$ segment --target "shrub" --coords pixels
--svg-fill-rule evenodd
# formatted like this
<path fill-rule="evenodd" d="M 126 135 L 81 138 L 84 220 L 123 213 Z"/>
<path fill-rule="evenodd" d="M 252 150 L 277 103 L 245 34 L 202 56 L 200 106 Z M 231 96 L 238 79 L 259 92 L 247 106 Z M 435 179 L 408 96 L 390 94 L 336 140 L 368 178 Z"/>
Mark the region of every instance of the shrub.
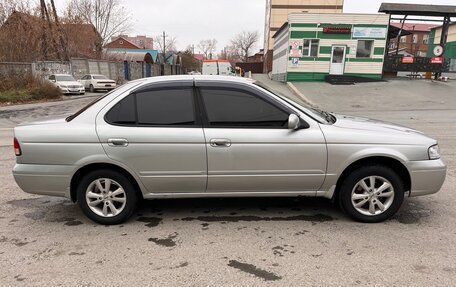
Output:
<path fill-rule="evenodd" d="M 34 76 L 30 74 L 12 74 L 8 75 L 0 75 L 0 102 L 7 102 L 14 103 L 48 99 L 56 99 L 62 96 L 62 94 L 58 87 L 57 87 L 48 81 Z"/>

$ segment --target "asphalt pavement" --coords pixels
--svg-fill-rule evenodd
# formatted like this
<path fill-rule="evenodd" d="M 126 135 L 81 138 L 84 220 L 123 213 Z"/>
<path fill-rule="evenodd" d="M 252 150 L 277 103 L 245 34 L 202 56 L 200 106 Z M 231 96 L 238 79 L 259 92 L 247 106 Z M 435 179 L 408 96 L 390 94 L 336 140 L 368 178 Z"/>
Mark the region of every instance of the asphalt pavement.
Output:
<path fill-rule="evenodd" d="M 19 122 L 52 116 L 62 116 L 77 110 L 94 98 L 82 98 L 59 102 L 34 105 L 0 108 L 0 285 L 49 286 L 123 286 L 127 285 L 154 286 L 453 286 L 456 275 L 456 197 L 455 193 L 456 119 L 455 83 L 442 83 L 403 81 L 393 81 L 343 87 L 320 83 L 304 83 L 296 85 L 303 94 L 321 107 L 337 112 L 360 115 L 392 121 L 419 129 L 437 138 L 441 145 L 443 156 L 449 167 L 447 179 L 441 191 L 431 196 L 407 199 L 398 214 L 391 220 L 377 224 L 365 224 L 353 222 L 327 200 L 311 198 L 247 198 L 156 200 L 143 202 L 129 222 L 116 226 L 97 225 L 86 218 L 75 204 L 65 199 L 25 194 L 15 183 L 11 173 L 15 159 L 12 148 L 12 127 Z M 286 93 L 287 89 L 279 83 L 271 83 Z"/>

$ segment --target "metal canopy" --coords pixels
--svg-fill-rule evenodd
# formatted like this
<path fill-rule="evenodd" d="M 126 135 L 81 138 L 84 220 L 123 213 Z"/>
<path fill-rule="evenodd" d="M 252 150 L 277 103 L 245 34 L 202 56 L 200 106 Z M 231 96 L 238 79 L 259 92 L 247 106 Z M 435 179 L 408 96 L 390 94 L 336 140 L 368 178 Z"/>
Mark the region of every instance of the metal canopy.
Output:
<path fill-rule="evenodd" d="M 444 5 L 432 5 L 410 4 L 388 3 L 382 3 L 378 11 L 388 14 L 395 15 L 405 15 L 424 16 L 447 17 L 456 17 L 456 6 Z"/>

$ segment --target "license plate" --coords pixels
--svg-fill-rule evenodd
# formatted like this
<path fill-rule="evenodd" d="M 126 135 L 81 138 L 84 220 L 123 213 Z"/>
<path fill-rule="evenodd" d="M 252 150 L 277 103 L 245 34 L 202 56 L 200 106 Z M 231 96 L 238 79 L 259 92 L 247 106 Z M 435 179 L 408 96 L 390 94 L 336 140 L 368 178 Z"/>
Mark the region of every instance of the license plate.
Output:
<path fill-rule="evenodd" d="M 72 92 L 79 92 L 79 90 L 69 90 Z"/>
<path fill-rule="evenodd" d="M 110 86 L 112 85 L 109 84 L 105 85 L 105 87 L 112 87 Z"/>

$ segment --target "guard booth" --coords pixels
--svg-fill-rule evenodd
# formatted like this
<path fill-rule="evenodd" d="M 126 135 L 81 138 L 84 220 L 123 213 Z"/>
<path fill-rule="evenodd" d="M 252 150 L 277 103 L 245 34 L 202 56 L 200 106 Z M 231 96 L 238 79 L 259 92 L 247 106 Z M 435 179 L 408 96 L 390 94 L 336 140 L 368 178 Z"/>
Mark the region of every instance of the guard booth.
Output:
<path fill-rule="evenodd" d="M 388 74 L 400 72 L 433 72 L 436 79 L 444 72 L 449 71 L 450 63 L 450 59 L 444 58 L 444 48 L 447 42 L 448 30 L 451 21 L 451 17 L 456 17 L 456 6 L 440 5 L 399 4 L 395 3 L 382 3 L 380 7 L 379 11 L 390 15 L 390 21 L 399 21 L 402 23 L 401 28 L 397 28 L 391 25 L 389 27 L 387 43 L 388 52 L 392 42 L 396 42 L 396 51 L 392 53 L 386 52 L 384 60 L 383 72 Z M 422 21 L 440 23 L 442 24 L 441 28 L 440 43 L 434 46 L 428 57 L 420 57 L 413 55 L 399 55 L 399 42 L 400 37 L 407 35 L 403 29 L 403 27 L 406 21 Z M 426 16 L 424 20 L 415 17 Z"/>

